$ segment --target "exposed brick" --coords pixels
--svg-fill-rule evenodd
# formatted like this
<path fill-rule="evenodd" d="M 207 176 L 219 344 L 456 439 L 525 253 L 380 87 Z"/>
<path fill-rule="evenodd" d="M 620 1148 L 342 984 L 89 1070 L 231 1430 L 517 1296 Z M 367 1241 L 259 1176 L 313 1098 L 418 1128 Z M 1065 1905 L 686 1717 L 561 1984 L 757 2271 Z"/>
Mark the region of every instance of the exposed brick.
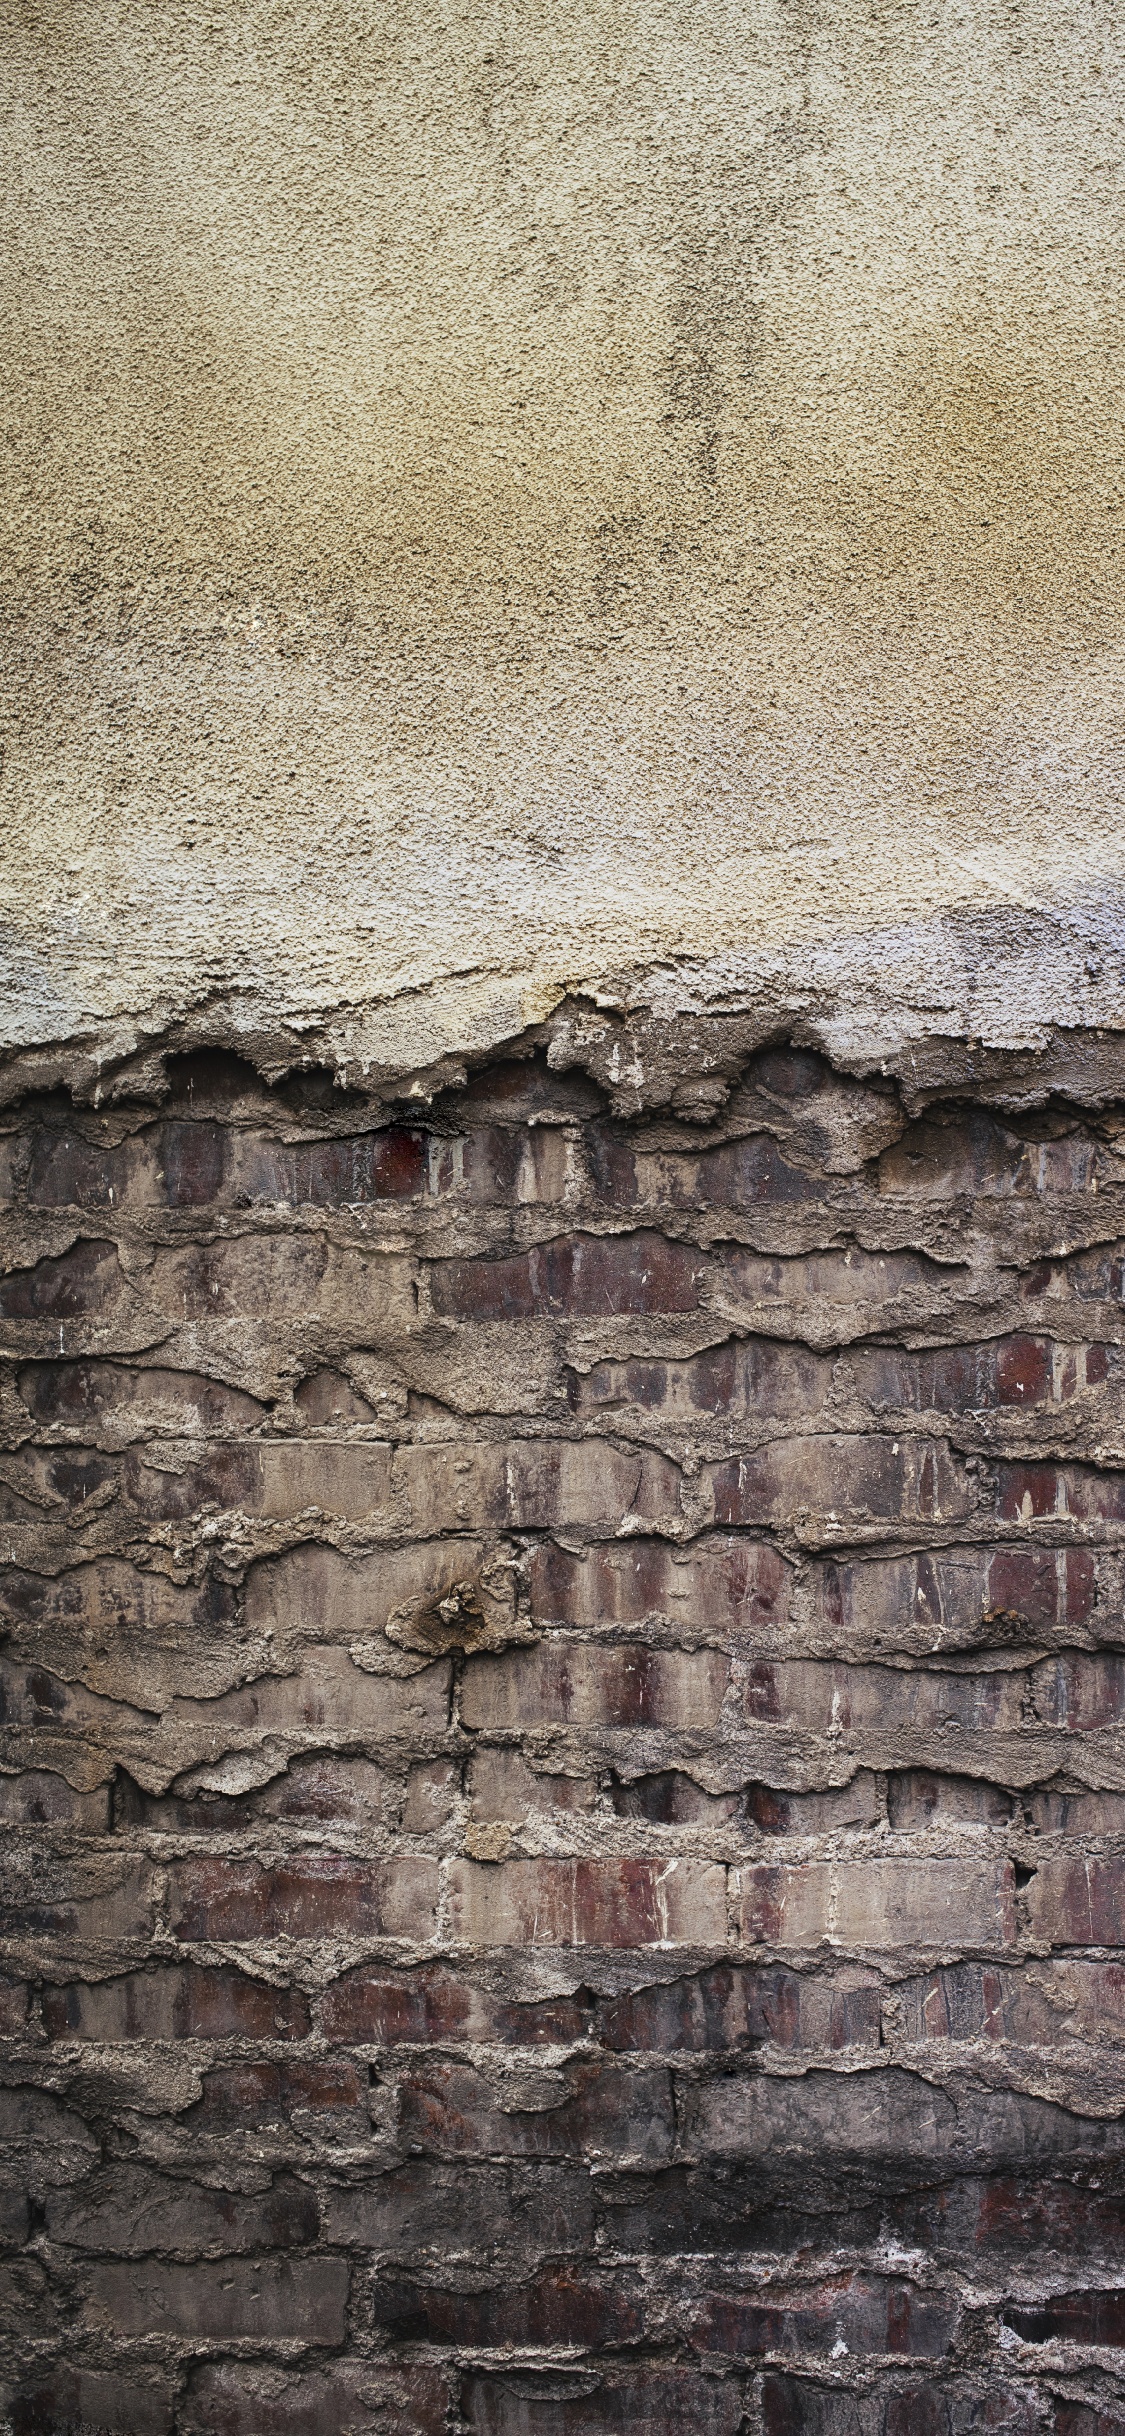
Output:
<path fill-rule="evenodd" d="M 65 1321 L 107 1311 L 118 1298 L 123 1283 L 115 1244 L 99 1239 L 81 1239 L 65 1254 L 45 1258 L 25 1269 L 13 1269 L 0 1285 L 0 1317 L 23 1322 Z"/>
<path fill-rule="evenodd" d="M 436 1868 L 427 1861 L 406 1857 L 385 1864 L 351 1860 L 341 1856 L 310 1856 L 274 1866 L 206 1859 L 179 1862 L 169 1871 L 171 1927 L 180 1940 L 214 1939 L 243 1942 L 280 1935 L 303 1939 L 355 1935 L 403 1935 L 423 1940 L 433 1935 L 440 1882 Z"/>
<path fill-rule="evenodd" d="M 257 2368 L 242 2362 L 203 2363 L 192 2371 L 186 2398 L 176 2417 L 181 2436 L 369 2436 L 373 2427 L 383 2436 L 446 2436 L 449 2381 L 442 2369 L 359 2360 L 338 2360 L 318 2373 Z"/>
<path fill-rule="evenodd" d="M 574 1444 L 543 1439 L 487 1447 L 457 1440 L 445 1446 L 419 1446 L 403 1450 L 397 1465 L 415 1531 L 424 1535 L 481 1527 L 526 1528 L 588 1524 L 619 1528 L 624 1517 L 678 1517 L 680 1475 L 676 1466 L 647 1450 L 642 1453 L 619 1452 L 595 1440 Z"/>
<path fill-rule="evenodd" d="M 600 1362 L 588 1374 L 568 1371 L 568 1394 L 572 1410 L 582 1415 L 603 1414 L 630 1407 L 659 1414 L 663 1420 L 694 1419 L 708 1415 L 744 1419 L 764 1414 L 776 1419 L 813 1418 L 820 1413 L 832 1390 L 833 1365 L 829 1358 L 765 1338 L 731 1339 L 728 1343 L 685 1360 L 637 1358 Z"/>
<path fill-rule="evenodd" d="M 11 2406 L 12 2436 L 71 2436 L 71 2431 L 94 2431 L 103 2436 L 172 2436 L 174 2401 L 172 2385 L 139 2372 L 121 2374 L 90 2368 L 75 2369 L 61 2365 L 35 2375 L 13 2395 Z"/>
<path fill-rule="evenodd" d="M 266 2190 L 243 2195 L 159 2175 L 142 2167 L 115 2167 L 85 2183 L 80 2191 L 54 2195 L 47 2201 L 46 2224 L 50 2237 L 76 2250 L 113 2256 L 143 2257 L 152 2251 L 173 2252 L 185 2257 L 303 2248 L 316 2241 L 320 2228 L 320 2210 L 314 2190 L 291 2175 L 279 2174 Z"/>
<path fill-rule="evenodd" d="M 52 2039 L 92 2040 L 102 2043 L 137 2040 L 213 2039 L 237 2036 L 265 2039 L 304 2038 L 309 2028 L 309 2004 L 300 1989 L 272 1985 L 229 1968 L 184 1967 L 158 1968 L 98 1981 L 75 1981 L 42 1989 L 43 2025 Z"/>
<path fill-rule="evenodd" d="M 381 2174 L 360 2185 L 334 2189 L 326 2199 L 325 2239 L 337 2245 L 357 2246 L 401 2261 L 453 2252 L 477 2261 L 492 2253 L 517 2259 L 523 2271 L 535 2258 L 589 2250 L 595 2233 L 595 2196 L 589 2175 L 579 2166 L 536 2163 L 533 2167 L 450 2165 L 415 2158 L 393 2172 Z"/>
<path fill-rule="evenodd" d="M 592 1548 L 580 1555 L 549 1542 L 533 1551 L 530 1568 L 532 1605 L 535 1616 L 587 1628 L 609 1622 L 634 1623 L 655 1615 L 718 1634 L 740 1630 L 749 1635 L 781 1626 L 786 1618 L 790 1576 L 787 1564 L 772 1546 L 747 1540 L 715 1537 L 690 1553 L 639 1537 L 622 1547 Z"/>
<path fill-rule="evenodd" d="M 1024 2308 L 1008 2305 L 1003 2312 L 1004 2322 L 1025 2342 L 1035 2344 L 1060 2341 L 1095 2347 L 1125 2348 L 1125 2291 L 1119 2289 L 1070 2291 Z"/>
<path fill-rule="evenodd" d="M 372 2321 L 397 2340 L 491 2347 L 619 2344 L 637 2339 L 644 2327 L 644 2312 L 638 2297 L 593 2274 L 556 2266 L 528 2284 L 514 2286 L 507 2281 L 482 2290 L 447 2290 L 435 2285 L 382 2276 L 373 2290 Z"/>
<path fill-rule="evenodd" d="M 342 2121 L 350 2136 L 367 2130 L 368 2077 L 364 2069 L 347 2058 L 314 2056 L 274 2062 L 255 2061 L 218 2067 L 203 2076 L 201 2097 L 193 2115 L 202 2128 L 245 2133 L 295 2121 L 323 2118 L 334 2137 Z"/>
<path fill-rule="evenodd" d="M 320 2005 L 321 2025 L 328 2039 L 381 2045 L 447 2043 L 474 2040 L 522 2045 L 567 2044 L 583 2039 L 590 2022 L 590 2001 L 563 1996 L 533 2002 L 510 2001 L 447 1965 L 423 1964 L 407 1970 L 370 1965 L 332 1982 Z"/>
<path fill-rule="evenodd" d="M 1040 1864 L 1027 1890 L 1028 1914 L 1033 1935 L 1055 1945 L 1120 1945 L 1125 1943 L 1125 1857 L 1048 1858 Z"/>
<path fill-rule="evenodd" d="M 47 1426 L 65 1429 L 67 1433 L 122 1444 L 152 1435 L 187 1438 L 254 1428 L 262 1419 L 266 1408 L 249 1394 L 200 1375 L 155 1367 L 137 1370 L 94 1360 L 83 1362 L 29 1362 L 18 1371 L 19 1394 L 34 1419 Z"/>
<path fill-rule="evenodd" d="M 685 1978 L 603 2000 L 598 2012 L 596 2036 L 611 2050 L 722 2052 L 752 2048 L 767 2041 L 788 2050 L 807 2047 L 878 2046 L 880 2038 L 880 1995 L 877 1981 L 811 1979 L 783 1969 L 722 1964 Z"/>
<path fill-rule="evenodd" d="M 711 1944 L 726 1942 L 726 1873 L 720 1866 L 672 1860 L 565 1860 L 511 1861 L 498 1866 L 464 1861 L 453 1863 L 450 1880 L 453 1935 L 481 1945 L 576 1945 L 639 1946 L 674 1943 Z"/>
<path fill-rule="evenodd" d="M 866 1349 L 851 1356 L 858 1385 L 869 1402 L 912 1412 L 968 1413 L 1065 1403 L 1088 1386 L 1100 1385 L 1108 1375 L 1108 1348 L 1103 1344 L 1059 1344 L 1046 1337 L 1018 1333 L 983 1344 L 943 1347 L 914 1354 L 893 1346 Z"/>
<path fill-rule="evenodd" d="M 397 2082 L 399 2130 L 404 2140 L 424 2153 L 447 2158 L 483 2156 L 587 2158 L 591 2163 L 654 2165 L 668 2161 L 673 2137 L 672 2093 L 667 2071 L 653 2066 L 627 2067 L 598 2063 L 569 2065 L 559 2084 L 557 2105 L 536 2104 L 521 2110 L 519 2086 L 510 2091 L 501 2078 L 495 2090 L 488 2079 L 471 2065 L 434 2059 L 412 2066 Z"/>
<path fill-rule="evenodd" d="M 91 2272 L 89 2310 L 94 2322 L 103 2322 L 117 2335 L 253 2340 L 259 2344 L 277 2340 L 329 2347 L 342 2343 L 350 2272 L 342 2259 L 323 2257 L 305 2260 L 267 2260 L 252 2266 L 241 2262 L 173 2267 L 145 2261 L 95 2267 Z"/>
<path fill-rule="evenodd" d="M 241 1134 L 234 1149 L 231 1173 L 231 1191 L 255 1201 L 332 1208 L 411 1198 L 424 1190 L 427 1174 L 426 1137 L 417 1131 L 396 1126 L 371 1132 L 289 1144 L 263 1135 Z"/>
<path fill-rule="evenodd" d="M 473 2436 L 617 2436 L 620 2430 L 634 2436 L 706 2436 L 736 2436 L 744 2423 L 745 2392 L 737 2381 L 701 2375 L 687 2367 L 654 2367 L 639 2361 L 624 2368 L 599 2364 L 570 2380 L 548 2369 L 468 2374 L 461 2391 L 462 2415 Z"/>
<path fill-rule="evenodd" d="M 883 1950 L 918 1944 L 1005 1947 L 1016 1935 L 1011 1865 L 917 1858 L 890 1861 L 753 1866 L 742 1871 L 741 1919 L 744 1939 L 782 1945 L 811 1946 L 820 1942 Z"/>
<path fill-rule="evenodd" d="M 714 1468 L 711 1477 L 717 1523 L 762 1526 L 786 1522 L 803 1512 L 819 1514 L 826 1522 L 850 1520 L 939 1520 L 963 1517 L 975 1509 L 975 1495 L 970 1481 L 942 1441 L 910 1436 L 833 1437 L 788 1439 Z"/>
<path fill-rule="evenodd" d="M 960 2311 L 953 2295 L 924 2290 L 904 2279 L 850 2274 L 834 2277 L 822 2285 L 777 2292 L 757 2300 L 738 2294 L 714 2296 L 693 2319 L 692 2338 L 701 2348 L 737 2356 L 803 2352 L 832 2352 L 841 2343 L 850 2355 L 867 2353 L 939 2358 L 950 2352 Z"/>
<path fill-rule="evenodd" d="M 502 1259 L 435 1262 L 429 1274 L 434 1309 L 443 1315 L 480 1320 L 521 1319 L 539 1315 L 581 1318 L 695 1310 L 707 1268 L 706 1259 L 695 1248 L 645 1230 L 630 1235 L 562 1235 L 526 1254 Z"/>
<path fill-rule="evenodd" d="M 557 1720 L 577 1725 L 700 1727 L 717 1723 L 729 1664 L 720 1653 L 654 1649 L 638 1642 L 615 1647 L 556 1641 L 510 1652 L 499 1658 L 471 1658 L 465 1670 L 461 1710 L 466 1725 L 474 1728 L 532 1726 Z"/>

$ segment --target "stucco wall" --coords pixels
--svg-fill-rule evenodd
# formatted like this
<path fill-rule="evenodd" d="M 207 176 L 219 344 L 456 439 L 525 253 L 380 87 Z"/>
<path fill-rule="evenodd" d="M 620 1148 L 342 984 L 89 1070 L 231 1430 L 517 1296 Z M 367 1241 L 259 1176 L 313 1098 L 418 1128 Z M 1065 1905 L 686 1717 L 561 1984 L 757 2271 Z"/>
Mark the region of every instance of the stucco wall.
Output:
<path fill-rule="evenodd" d="M 894 1009 L 901 1026 L 1030 1038 L 1044 1019 L 1117 1020 L 1122 459 L 1122 59 L 1117 13 L 1073 0 L 937 6 L 787 0 L 567 7 L 99 6 L 45 2 L 5 10 L 5 678 L 12 712 L 3 775 L 7 1043 L 87 1042 L 94 1071 L 169 1024 L 241 1038 L 275 1064 L 303 1050 L 374 1075 L 514 1033 L 576 983 L 627 992 L 650 967 L 690 966 L 696 995 Z"/>

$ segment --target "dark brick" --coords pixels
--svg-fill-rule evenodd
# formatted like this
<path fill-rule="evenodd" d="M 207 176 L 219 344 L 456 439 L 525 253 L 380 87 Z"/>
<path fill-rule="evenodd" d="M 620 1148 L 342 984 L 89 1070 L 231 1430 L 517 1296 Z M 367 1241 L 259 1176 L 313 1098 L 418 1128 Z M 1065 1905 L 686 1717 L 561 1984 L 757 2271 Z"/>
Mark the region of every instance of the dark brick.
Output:
<path fill-rule="evenodd" d="M 177 2414 L 177 2436 L 369 2436 L 376 2427 L 380 2436 L 446 2436 L 449 2395 L 448 2377 L 442 2369 L 374 2361 L 340 2359 L 320 2371 L 259 2369 L 243 2362 L 202 2363 L 192 2371 L 187 2395 Z"/>
<path fill-rule="evenodd" d="M 105 1362 L 43 1362 L 25 1363 L 18 1374 L 19 1393 L 33 1418 L 45 1425 L 113 1435 L 120 1442 L 140 1435 L 201 1436 L 216 1432 L 253 1428 L 262 1418 L 266 1407 L 249 1395 L 198 1374 L 156 1368 L 136 1370 Z"/>
<path fill-rule="evenodd" d="M 933 2358 L 945 2356 L 951 2349 L 960 2312 L 954 2296 L 922 2289 L 902 2278 L 884 2278 L 858 2273 L 839 2275 L 821 2285 L 780 2291 L 763 2301 L 737 2294 L 713 2296 L 692 2319 L 691 2339 L 700 2348 L 734 2356 L 794 2352 L 830 2352 L 842 2341 L 850 2354 L 886 2354 Z"/>
<path fill-rule="evenodd" d="M 767 2041 L 788 2049 L 825 2045 L 878 2045 L 880 2017 L 879 1989 L 876 1981 L 840 1985 L 776 1968 L 757 1968 L 723 1964 L 678 1980 L 601 2000 L 596 2031 L 600 2042 L 614 2050 L 719 2052 L 751 2048 Z"/>
<path fill-rule="evenodd" d="M 314 2057 L 277 2063 L 262 2061 L 221 2066 L 203 2076 L 202 2096 L 193 2114 L 203 2127 L 253 2130 L 305 2117 L 324 2117 L 331 2123 L 343 2117 L 353 2118 L 348 2130 L 366 2129 L 369 2086 L 366 2070 L 348 2058 Z"/>
<path fill-rule="evenodd" d="M 159 2381 L 94 2369 L 74 2369 L 61 2364 L 45 2371 L 15 2394 L 11 2410 L 12 2436 L 172 2436 L 174 2402 L 171 2388 Z"/>
<path fill-rule="evenodd" d="M 485 2075 L 470 2066 L 434 2058 L 400 2076 L 397 2085 L 401 2137 L 424 2153 L 451 2158 L 463 2156 L 573 2157 L 657 2165 L 668 2160 L 673 2128 L 669 2076 L 663 2069 L 592 2064 L 567 2066 L 560 2085 L 558 2105 L 528 2111 L 506 2111 Z"/>
<path fill-rule="evenodd" d="M 242 1194 L 265 1202 L 330 1208 L 409 1198 L 422 1192 L 426 1179 L 426 1137 L 420 1132 L 397 1126 L 366 1133 L 300 1143 L 284 1143 L 261 1136 L 241 1136 L 235 1163 L 237 1184 Z"/>
<path fill-rule="evenodd" d="M 461 2415 L 472 2436 L 621 2436 L 740 2436 L 747 2397 L 739 2381 L 705 2375 L 686 2367 L 654 2367 L 639 2361 L 624 2368 L 583 2366 L 582 2370 L 529 2368 L 515 2372 L 476 2372 L 465 2377 L 461 2392 Z"/>
<path fill-rule="evenodd" d="M 644 2311 L 639 2297 L 592 2273 L 557 2266 L 527 2284 L 514 2286 L 507 2280 L 482 2290 L 443 2290 L 441 2286 L 381 2275 L 372 2294 L 371 2319 L 396 2342 L 451 2343 L 460 2346 L 597 2346 L 635 2341 L 644 2329 Z"/>
<path fill-rule="evenodd" d="M 532 1609 L 537 1618 L 594 1627 L 608 1622 L 635 1623 L 657 1614 L 686 1626 L 702 1626 L 717 1634 L 739 1629 L 749 1636 L 785 1623 L 791 1571 L 774 1547 L 747 1539 L 715 1537 L 689 1553 L 671 1548 L 664 1541 L 639 1537 L 623 1545 L 591 1547 L 580 1555 L 546 1541 L 533 1550 L 530 1563 Z"/>
<path fill-rule="evenodd" d="M 435 1263 L 429 1272 L 434 1309 L 445 1315 L 483 1320 L 520 1319 L 541 1315 L 579 1318 L 695 1310 L 707 1265 L 704 1254 L 652 1231 L 623 1235 L 558 1237 L 526 1254 L 495 1260 L 464 1260 Z"/>
<path fill-rule="evenodd" d="M 329 2257 L 304 2260 L 266 2260 L 254 2266 L 243 2262 L 172 2267 L 136 2260 L 127 2265 L 99 2264 L 90 2275 L 90 2316 L 124 2337 L 146 2337 L 157 2327 L 165 2335 L 265 2343 L 282 2339 L 333 2348 L 343 2342 L 349 2275 L 344 2261 Z"/>
<path fill-rule="evenodd" d="M 1023 2308 L 1007 2304 L 1002 2321 L 1027 2343 L 1039 2344 L 1058 2340 L 1094 2347 L 1125 2348 L 1125 2289 L 1071 2291 Z"/>
<path fill-rule="evenodd" d="M 236 2036 L 264 2039 L 292 2039 L 306 2036 L 310 2025 L 307 2000 L 299 1989 L 272 1985 L 229 1968 L 181 1967 L 129 1973 L 112 1979 L 45 1986 L 42 1993 L 42 2018 L 49 2038 L 113 2043 L 132 2040 L 215 2039 Z"/>
<path fill-rule="evenodd" d="M 118 1295 L 123 1281 L 114 1243 L 96 1240 L 80 1240 L 70 1251 L 56 1258 L 45 1258 L 29 1268 L 12 1270 L 0 1285 L 0 1316 L 16 1320 L 64 1320 L 105 1310 Z"/>

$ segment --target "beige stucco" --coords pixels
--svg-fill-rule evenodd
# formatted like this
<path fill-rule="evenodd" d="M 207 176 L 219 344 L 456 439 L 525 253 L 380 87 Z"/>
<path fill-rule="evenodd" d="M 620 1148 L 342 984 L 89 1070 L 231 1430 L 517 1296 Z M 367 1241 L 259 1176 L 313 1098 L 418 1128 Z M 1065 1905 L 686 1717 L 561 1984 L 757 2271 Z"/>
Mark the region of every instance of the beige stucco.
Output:
<path fill-rule="evenodd" d="M 1028 1038 L 1042 1020 L 1125 1022 L 1120 966 L 1125 328 L 1121 17 L 1102 0 L 662 0 L 467 6 L 9 2 L 4 12 L 5 342 L 3 910 L 5 1043 L 85 1042 L 95 1063 L 177 1024 L 375 1070 L 502 1038 L 581 985 L 623 995 L 653 966 L 728 1004 L 762 987 L 857 1008 L 867 992 L 927 1023 Z"/>

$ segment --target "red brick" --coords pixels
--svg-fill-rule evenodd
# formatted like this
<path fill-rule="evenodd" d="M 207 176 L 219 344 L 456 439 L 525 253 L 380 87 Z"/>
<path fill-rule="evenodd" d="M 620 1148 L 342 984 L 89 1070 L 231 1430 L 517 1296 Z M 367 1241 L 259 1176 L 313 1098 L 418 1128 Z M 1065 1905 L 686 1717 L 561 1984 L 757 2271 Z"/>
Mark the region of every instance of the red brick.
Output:
<path fill-rule="evenodd" d="M 976 1779 L 924 1770 L 908 1770 L 888 1777 L 888 1822 L 897 1832 L 924 1829 L 937 1822 L 951 1821 L 991 1826 L 1003 1825 L 1013 1817 L 1016 1806 L 1015 1797 L 1001 1788 Z"/>
<path fill-rule="evenodd" d="M 741 1631 L 748 1635 L 769 1632 L 785 1623 L 791 1570 L 773 1547 L 744 1539 L 715 1536 L 688 1554 L 655 1539 L 632 1538 L 623 1546 L 592 1548 L 579 1555 L 547 1541 L 533 1551 L 530 1563 L 531 1600 L 535 1618 L 592 1628 L 607 1623 L 634 1623 L 656 1616 L 719 1634 Z"/>
<path fill-rule="evenodd" d="M 129 1973 L 115 1978 L 43 1987 L 42 2017 L 49 2038 L 110 2043 L 135 2040 L 214 2039 L 238 2036 L 262 2039 L 292 2039 L 307 2036 L 309 2022 L 308 2002 L 299 1989 L 274 1986 L 231 1969 L 184 1966 Z"/>
<path fill-rule="evenodd" d="M 803 2352 L 831 2353 L 841 2341 L 849 2353 L 939 2358 L 952 2348 L 959 2312 L 953 2296 L 924 2290 L 904 2279 L 845 2273 L 822 2285 L 777 2291 L 764 2300 L 738 2294 L 714 2296 L 693 2319 L 691 2336 L 698 2348 L 735 2356 Z"/>
<path fill-rule="evenodd" d="M 822 1942 L 861 1949 L 886 1950 L 917 1944 L 1004 1947 L 1016 1935 L 1011 1864 L 919 1858 L 754 1866 L 742 1870 L 742 1936 L 748 1941 L 808 1948 Z"/>
<path fill-rule="evenodd" d="M 1054 1945 L 1125 1945 L 1125 1857 L 1052 1857 L 1041 1862 L 1026 1892 L 1032 1935 Z"/>
<path fill-rule="evenodd" d="M 972 1484 L 941 1441 L 905 1436 L 893 1441 L 884 1436 L 787 1439 L 711 1469 L 717 1523 L 765 1526 L 809 1513 L 833 1521 L 922 1519 L 938 1520 L 964 1516 L 975 1508 Z"/>
<path fill-rule="evenodd" d="M 1003 2311 L 1003 2322 L 1029 2344 L 1062 2341 L 1092 2347 L 1125 2348 L 1125 2290 L 1073 2290 L 1023 2308 L 1008 2304 Z"/>
<path fill-rule="evenodd" d="M 870 1664 L 850 1666 L 815 1660 L 758 1660 L 745 1669 L 742 1696 L 746 1718 L 824 1734 L 830 1727 L 838 1734 L 863 1728 L 890 1734 L 909 1727 L 919 1730 L 947 1729 L 951 1725 L 978 1731 L 1011 1732 L 1023 1725 L 1027 1679 L 1024 1673 L 1003 1671 L 963 1674 Z"/>
<path fill-rule="evenodd" d="M 872 1403 L 920 1413 L 931 1411 L 954 1414 L 1007 1408 L 1028 1409 L 1064 1403 L 1088 1385 L 1100 1384 L 1108 1374 L 1108 1348 L 1103 1344 L 1060 1344 L 1045 1336 L 1018 1333 L 982 1344 L 950 1346 L 915 1353 L 890 1347 L 859 1351 L 851 1357 L 859 1391 Z"/>
<path fill-rule="evenodd" d="M 708 1264 L 697 1249 L 651 1231 L 620 1235 L 574 1235 L 558 1237 L 525 1254 L 492 1260 L 464 1260 L 435 1263 L 429 1272 L 434 1309 L 443 1315 L 484 1320 L 519 1319 L 540 1315 L 579 1318 L 695 1310 Z"/>
<path fill-rule="evenodd" d="M 824 1189 L 820 1179 L 786 1162 L 770 1134 L 758 1132 L 695 1155 L 672 1152 L 635 1152 L 632 1199 L 658 1209 L 712 1206 L 735 1209 L 790 1208 L 822 1199 Z"/>
<path fill-rule="evenodd" d="M 493 1657 L 470 1658 L 465 1670 L 461 1711 L 467 1727 L 531 1726 L 557 1721 L 573 1725 L 656 1726 L 685 1729 L 717 1724 L 729 1665 L 722 1652 L 659 1650 L 640 1643 L 612 1646 L 555 1641 Z"/>
<path fill-rule="evenodd" d="M 295 2261 L 269 2260 L 253 2266 L 239 2262 L 173 2266 L 135 2260 L 128 2265 L 98 2265 L 90 2276 L 91 2315 L 125 2337 L 173 2336 L 252 2340 L 261 2343 L 281 2340 L 332 2347 L 343 2342 L 349 2277 L 345 2263 L 335 2257 Z"/>
<path fill-rule="evenodd" d="M 231 1188 L 253 1200 L 299 1206 L 334 1207 L 362 1205 L 384 1200 L 411 1198 L 424 1190 L 427 1174 L 426 1137 L 416 1130 L 393 1126 L 368 1133 L 288 1144 L 264 1135 L 241 1134 L 235 1141 Z"/>
<path fill-rule="evenodd" d="M 428 1861 L 406 1856 L 391 1862 L 369 1862 L 338 1856 L 311 1856 L 268 1867 L 256 1863 L 205 1859 L 175 1863 L 169 1870 L 171 1927 L 180 1940 L 214 1939 L 241 1942 L 283 1935 L 301 1939 L 390 1934 L 428 1940 L 434 1933 L 440 1878 L 437 1868 Z"/>
<path fill-rule="evenodd" d="M 344 1975 L 331 1984 L 320 2004 L 321 2025 L 328 2040 L 379 2045 L 447 2043 L 465 2041 L 514 2044 L 567 2044 L 583 2039 L 590 2022 L 590 2000 L 561 1996 L 536 2003 L 509 2001 L 444 1964 L 398 1969 L 376 1964 Z"/>
<path fill-rule="evenodd" d="M 588 2063 L 567 2066 L 558 2105 L 527 2111 L 507 2110 L 484 2074 L 469 2065 L 435 2058 L 419 2062 L 397 2080 L 399 2135 L 411 2148 L 440 2157 L 572 2157 L 594 2162 L 659 2166 L 669 2159 L 674 2131 L 669 2074 L 658 2067 Z"/>
<path fill-rule="evenodd" d="M 1030 1521 L 1036 1519 L 1066 1518 L 1081 1521 L 1119 1521 L 1125 1517 L 1125 1474 L 1045 1462 L 1001 1463 L 997 1468 L 997 1512 L 1001 1520 Z"/>
<path fill-rule="evenodd" d="M 1081 1733 L 1125 1722 L 1125 1654 L 1110 1652 L 1068 1652 L 1042 1662 L 1031 1671 L 1030 1684 L 1035 1716 L 1042 1725 Z"/>
<path fill-rule="evenodd" d="M 882 2402 L 878 2396 L 865 2397 L 848 2388 L 823 2387 L 806 2380 L 785 2375 L 766 2374 L 761 2383 L 762 2436 L 885 2436 Z M 932 2436 L 924 2420 L 917 2436 Z"/>
<path fill-rule="evenodd" d="M 823 1570 L 820 1593 L 824 1616 L 833 1631 L 870 1650 L 951 1649 L 1005 1644 L 1027 1627 L 1030 1634 L 1089 1623 L 1097 1595 L 1096 1559 L 1084 1549 L 1000 1548 L 993 1550 L 959 1548 L 946 1554 L 928 1552 L 907 1558 L 828 1563 Z"/>
<path fill-rule="evenodd" d="M 452 1934 L 476 1945 L 579 1945 L 636 1946 L 683 1943 L 710 1945 L 726 1942 L 726 1871 L 719 1864 L 673 1860 L 515 1860 L 500 1865 L 454 1862 L 450 1875 Z"/>

